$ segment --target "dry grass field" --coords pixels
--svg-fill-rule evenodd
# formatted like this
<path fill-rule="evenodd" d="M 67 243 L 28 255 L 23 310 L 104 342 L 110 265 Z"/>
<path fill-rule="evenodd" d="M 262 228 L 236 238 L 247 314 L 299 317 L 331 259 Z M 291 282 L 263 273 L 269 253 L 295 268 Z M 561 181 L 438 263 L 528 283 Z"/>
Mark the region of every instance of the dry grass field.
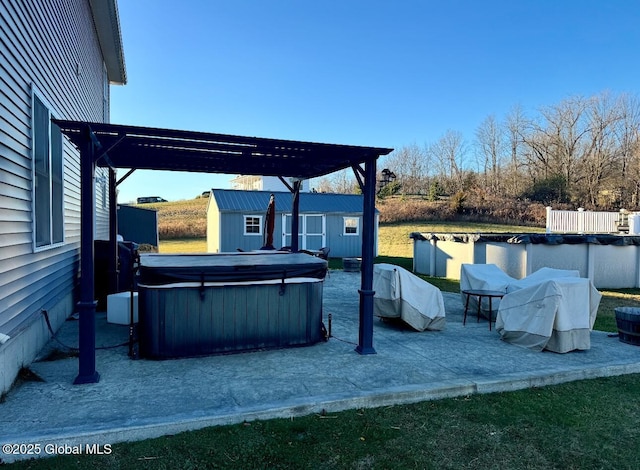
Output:
<path fill-rule="evenodd" d="M 154 209 L 158 211 L 158 223 L 159 235 L 161 243 L 167 240 L 197 238 L 206 238 L 206 209 L 209 198 L 197 198 L 199 199 L 183 200 L 172 202 L 145 204 L 140 206 L 146 209 Z"/>
<path fill-rule="evenodd" d="M 178 239 L 160 240 L 159 253 L 207 253 L 206 242 L 206 238 L 188 238 L 186 239 Z"/>
<path fill-rule="evenodd" d="M 455 213 L 447 202 L 432 202 L 417 197 L 394 197 L 376 201 L 376 206 L 380 213 L 381 227 L 398 227 L 389 232 L 392 239 L 388 237 L 383 240 L 381 233 L 381 246 L 389 243 L 395 247 L 391 253 L 402 253 L 410 243 L 408 239 L 409 233 L 413 231 L 436 232 L 462 231 L 469 232 L 505 232 L 509 231 L 528 232 L 541 232 L 545 221 L 540 217 L 541 209 L 539 205 L 510 201 L 492 201 L 485 198 L 469 204 L 460 215 Z M 206 213 L 208 198 L 193 199 L 162 203 L 144 204 L 144 208 L 158 210 L 159 232 L 161 241 L 206 237 Z"/>

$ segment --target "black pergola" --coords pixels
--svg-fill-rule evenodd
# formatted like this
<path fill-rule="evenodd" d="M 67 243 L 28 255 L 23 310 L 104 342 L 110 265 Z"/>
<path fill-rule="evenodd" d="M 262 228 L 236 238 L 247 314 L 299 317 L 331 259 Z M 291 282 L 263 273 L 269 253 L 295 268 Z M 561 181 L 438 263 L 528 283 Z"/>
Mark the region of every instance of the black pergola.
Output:
<path fill-rule="evenodd" d="M 352 168 L 364 195 L 363 221 L 362 262 L 360 301 L 359 343 L 355 350 L 361 354 L 373 354 L 373 272 L 375 216 L 376 164 L 378 158 L 391 152 L 391 148 L 384 148 L 340 145 L 152 128 L 74 121 L 54 120 L 61 130 L 80 150 L 81 187 L 81 292 L 78 306 L 80 317 L 79 345 L 80 349 L 79 370 L 75 383 L 93 383 L 99 380 L 95 357 L 95 325 L 93 220 L 95 204 L 94 187 L 95 167 L 109 167 L 110 213 L 110 292 L 114 292 L 117 284 L 117 266 L 116 185 L 131 173 L 116 181 L 116 169 L 144 169 L 273 176 L 280 177 L 293 193 L 292 224 L 292 250 L 297 252 L 298 236 L 299 193 L 302 180 L 325 175 L 346 168 Z M 295 178 L 291 186 L 283 177 Z"/>

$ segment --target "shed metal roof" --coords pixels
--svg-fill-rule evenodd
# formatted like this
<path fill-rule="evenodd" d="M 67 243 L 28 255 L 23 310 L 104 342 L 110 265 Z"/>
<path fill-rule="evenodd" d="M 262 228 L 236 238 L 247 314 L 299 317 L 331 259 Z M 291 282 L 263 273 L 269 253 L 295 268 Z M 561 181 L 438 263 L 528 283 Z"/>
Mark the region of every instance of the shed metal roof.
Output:
<path fill-rule="evenodd" d="M 212 189 L 212 197 L 216 201 L 218 208 L 221 212 L 235 212 L 239 211 L 254 212 L 265 212 L 269 202 L 270 194 L 275 194 L 276 213 L 291 212 L 293 195 L 289 192 L 259 191 L 251 191 L 220 189 Z M 299 207 L 301 213 L 361 213 L 363 209 L 363 195 L 322 193 L 300 193 Z"/>
<path fill-rule="evenodd" d="M 53 120 L 68 138 L 80 149 L 90 138 L 98 148 L 96 165 L 103 167 L 181 171 L 291 177 L 306 179 L 325 175 L 339 170 L 374 161 L 380 156 L 390 153 L 393 149 L 284 140 L 132 126 L 59 120 Z"/>

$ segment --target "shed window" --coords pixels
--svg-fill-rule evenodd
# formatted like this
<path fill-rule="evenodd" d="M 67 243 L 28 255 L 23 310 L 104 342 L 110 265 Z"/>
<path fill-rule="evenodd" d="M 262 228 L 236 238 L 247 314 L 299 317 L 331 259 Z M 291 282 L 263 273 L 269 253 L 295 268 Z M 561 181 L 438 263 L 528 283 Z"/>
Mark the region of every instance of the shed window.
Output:
<path fill-rule="evenodd" d="M 343 235 L 359 235 L 359 217 L 344 217 L 344 226 Z"/>
<path fill-rule="evenodd" d="M 262 235 L 262 216 L 250 216 L 244 215 L 244 235 Z"/>
<path fill-rule="evenodd" d="M 63 166 L 62 135 L 59 127 L 51 121 L 51 112 L 39 97 L 34 92 L 33 99 L 32 138 L 33 178 L 34 235 L 36 248 L 62 243 L 64 230 L 63 219 Z"/>

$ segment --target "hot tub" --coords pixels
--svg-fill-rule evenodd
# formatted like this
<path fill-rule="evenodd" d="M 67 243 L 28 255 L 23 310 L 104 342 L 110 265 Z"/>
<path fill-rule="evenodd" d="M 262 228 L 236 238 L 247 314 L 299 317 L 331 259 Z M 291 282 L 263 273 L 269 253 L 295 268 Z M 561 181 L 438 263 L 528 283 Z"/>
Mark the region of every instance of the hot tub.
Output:
<path fill-rule="evenodd" d="M 139 283 L 139 334 L 140 356 L 148 358 L 176 358 L 270 348 L 292 347 L 313 344 L 323 339 L 322 316 L 323 281 L 327 270 L 327 261 L 306 254 L 273 252 L 194 255 L 166 255 L 150 254 L 141 256 Z"/>

